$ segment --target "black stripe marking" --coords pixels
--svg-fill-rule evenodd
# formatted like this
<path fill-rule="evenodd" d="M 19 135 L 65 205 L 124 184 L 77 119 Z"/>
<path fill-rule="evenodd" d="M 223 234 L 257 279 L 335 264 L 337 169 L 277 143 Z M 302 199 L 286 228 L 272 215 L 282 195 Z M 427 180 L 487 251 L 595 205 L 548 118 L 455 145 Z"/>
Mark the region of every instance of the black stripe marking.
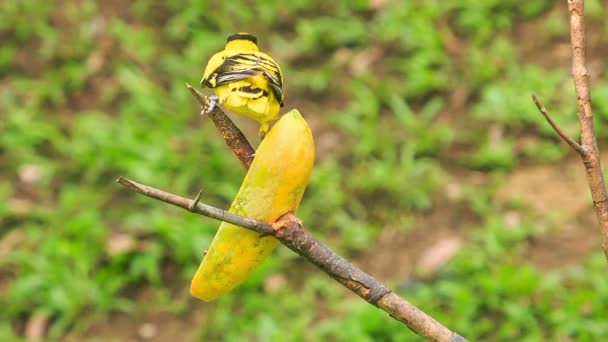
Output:
<path fill-rule="evenodd" d="M 220 86 L 228 83 L 245 79 L 252 76 L 263 75 L 268 82 L 270 87 L 282 107 L 283 105 L 282 78 L 278 65 L 273 61 L 259 55 L 248 53 L 243 53 L 226 58 L 222 64 L 210 75 L 208 80 L 205 80 L 205 85 L 211 88 Z M 215 85 L 211 86 L 210 80 L 215 80 Z"/>
<path fill-rule="evenodd" d="M 257 37 L 247 33 L 238 33 L 230 35 L 227 39 L 227 42 L 229 42 L 233 40 L 245 40 L 250 41 L 257 45 Z"/>
<path fill-rule="evenodd" d="M 255 95 L 254 99 L 258 99 L 262 97 L 268 97 L 268 92 L 259 88 L 254 88 L 249 86 L 246 86 L 238 88 L 233 88 L 232 91 L 235 92 L 249 93 L 250 94 Z"/>

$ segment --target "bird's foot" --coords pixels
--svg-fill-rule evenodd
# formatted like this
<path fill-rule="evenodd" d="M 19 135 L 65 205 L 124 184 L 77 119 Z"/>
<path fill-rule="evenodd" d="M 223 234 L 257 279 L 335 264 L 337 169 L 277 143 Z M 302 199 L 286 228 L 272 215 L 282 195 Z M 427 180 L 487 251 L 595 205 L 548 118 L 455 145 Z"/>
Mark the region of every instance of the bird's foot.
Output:
<path fill-rule="evenodd" d="M 206 106 L 201 109 L 201 115 L 207 114 L 214 110 L 217 105 L 218 105 L 219 101 L 219 97 L 215 95 L 211 95 L 206 97 Z"/>
<path fill-rule="evenodd" d="M 267 123 L 262 123 L 258 133 L 260 138 L 260 141 L 262 141 L 266 135 L 269 129 L 269 124 Z"/>

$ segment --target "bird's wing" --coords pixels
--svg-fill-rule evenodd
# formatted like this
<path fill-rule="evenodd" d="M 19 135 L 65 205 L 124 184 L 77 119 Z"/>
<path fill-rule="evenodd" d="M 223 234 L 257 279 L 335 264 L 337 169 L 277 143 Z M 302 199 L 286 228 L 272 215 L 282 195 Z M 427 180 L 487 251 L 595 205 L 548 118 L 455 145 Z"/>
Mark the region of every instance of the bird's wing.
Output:
<path fill-rule="evenodd" d="M 226 56 L 224 60 L 208 77 L 204 79 L 205 85 L 215 87 L 236 81 L 245 79 L 252 76 L 264 75 L 276 97 L 282 106 L 283 102 L 283 94 L 282 89 L 283 79 L 279 66 L 267 55 L 262 53 L 256 52 L 254 53 L 240 53 L 230 56 Z"/>

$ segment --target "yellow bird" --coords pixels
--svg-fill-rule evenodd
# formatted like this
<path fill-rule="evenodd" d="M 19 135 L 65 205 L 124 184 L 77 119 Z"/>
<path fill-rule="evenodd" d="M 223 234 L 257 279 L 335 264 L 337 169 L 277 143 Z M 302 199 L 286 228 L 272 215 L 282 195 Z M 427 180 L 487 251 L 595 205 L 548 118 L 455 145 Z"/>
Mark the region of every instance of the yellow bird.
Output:
<path fill-rule="evenodd" d="M 283 76 L 277 63 L 268 55 L 259 51 L 256 37 L 247 33 L 237 33 L 228 37 L 224 50 L 213 55 L 206 66 L 200 87 L 208 87 L 214 89 L 215 96 L 210 97 L 212 102 L 208 112 L 219 102 L 233 112 L 250 117 L 260 122 L 260 137 L 264 137 L 269 128 L 269 124 L 276 118 L 283 103 Z"/>

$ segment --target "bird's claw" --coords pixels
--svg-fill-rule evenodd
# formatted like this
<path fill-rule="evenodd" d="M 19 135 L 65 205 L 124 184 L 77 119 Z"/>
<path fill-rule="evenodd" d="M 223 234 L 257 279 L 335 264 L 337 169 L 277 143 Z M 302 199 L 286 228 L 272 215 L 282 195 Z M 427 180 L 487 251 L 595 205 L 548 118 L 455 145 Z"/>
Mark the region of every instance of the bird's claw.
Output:
<path fill-rule="evenodd" d="M 269 124 L 268 122 L 264 122 L 260 124 L 260 127 L 258 133 L 261 142 L 264 139 L 268 132 L 270 128 Z"/>
<path fill-rule="evenodd" d="M 214 110 L 216 106 L 217 106 L 219 101 L 219 97 L 215 95 L 211 95 L 206 97 L 206 106 L 202 109 L 200 114 L 202 115 L 207 114 Z"/>

